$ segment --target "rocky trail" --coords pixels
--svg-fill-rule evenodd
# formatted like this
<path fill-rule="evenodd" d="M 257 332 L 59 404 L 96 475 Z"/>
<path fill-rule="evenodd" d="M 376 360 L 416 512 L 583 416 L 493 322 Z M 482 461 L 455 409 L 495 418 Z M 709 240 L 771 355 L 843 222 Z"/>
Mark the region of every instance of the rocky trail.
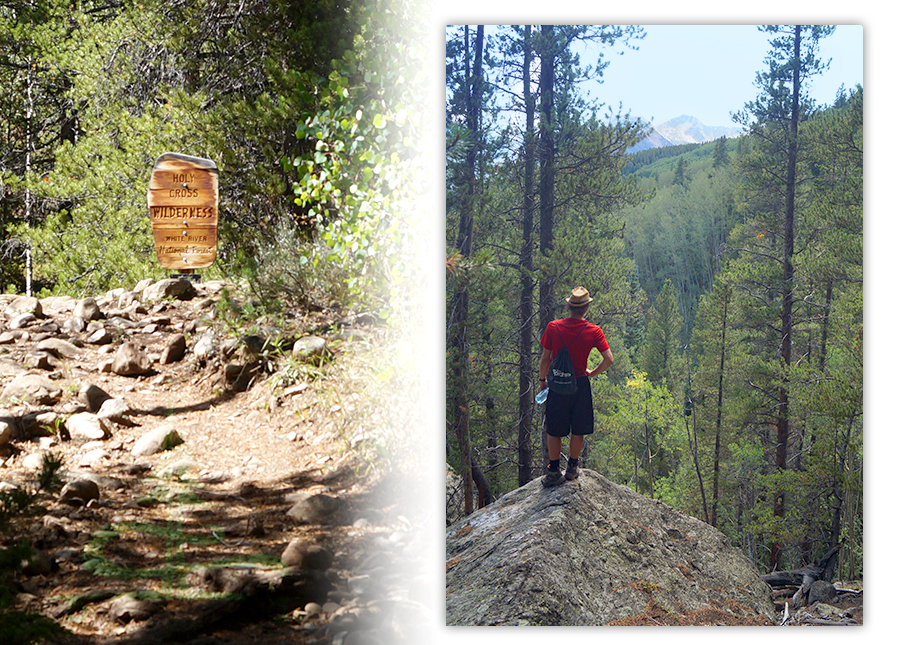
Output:
<path fill-rule="evenodd" d="M 417 590 L 423 517 L 398 501 L 398 491 L 416 485 L 377 456 L 384 451 L 384 414 L 373 403 L 370 353 L 383 343 L 386 332 L 368 316 L 344 316 L 329 311 L 299 312 L 277 325 L 241 316 L 247 304 L 218 282 L 199 284 L 169 278 L 86 299 L 0 296 L 0 473 L 0 537 L 8 549 L 26 535 L 35 549 L 21 570 L 4 572 L 16 598 L 11 609 L 52 619 L 65 630 L 52 643 L 99 643 L 396 643 L 417 639 L 429 612 Z M 23 512 L 14 512 L 23 499 L 31 502 Z"/>

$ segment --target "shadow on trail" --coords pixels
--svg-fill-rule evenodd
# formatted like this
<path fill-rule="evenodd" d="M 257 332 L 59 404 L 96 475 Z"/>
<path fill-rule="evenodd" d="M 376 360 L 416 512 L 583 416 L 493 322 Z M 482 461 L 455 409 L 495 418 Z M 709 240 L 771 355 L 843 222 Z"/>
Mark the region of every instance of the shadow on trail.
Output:
<path fill-rule="evenodd" d="M 355 518 L 366 517 L 374 524 L 388 521 L 395 507 L 382 482 L 360 482 L 357 466 L 347 465 L 324 474 L 317 470 L 299 471 L 271 483 L 244 482 L 230 490 L 210 490 L 194 481 L 143 479 L 155 488 L 172 488 L 134 522 L 110 524 L 116 535 L 97 546 L 104 566 L 80 578 L 79 585 L 108 589 L 113 588 L 117 595 L 157 588 L 164 599 L 156 613 L 128 635 L 106 636 L 72 642 L 111 645 L 151 645 L 196 642 L 254 643 L 249 634 L 272 621 L 295 635 L 291 642 L 316 642 L 311 635 L 296 631 L 297 625 L 286 616 L 310 602 L 324 604 L 367 553 L 350 531 Z M 302 547 L 326 547 L 334 556 L 334 562 L 321 569 L 284 565 L 280 557 L 291 540 L 299 540 Z M 336 502 L 333 513 L 311 519 L 287 514 L 297 501 L 311 496 L 303 493 L 323 490 Z"/>

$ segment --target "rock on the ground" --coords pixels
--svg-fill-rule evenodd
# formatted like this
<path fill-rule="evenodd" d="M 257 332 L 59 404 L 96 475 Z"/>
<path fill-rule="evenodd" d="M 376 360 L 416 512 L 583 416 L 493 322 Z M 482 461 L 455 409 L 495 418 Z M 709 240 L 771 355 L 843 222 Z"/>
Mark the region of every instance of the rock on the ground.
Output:
<path fill-rule="evenodd" d="M 90 383 L 83 383 L 77 394 L 77 400 L 87 406 L 89 412 L 96 412 L 100 409 L 104 402 L 112 398 L 109 394 L 97 385 Z"/>
<path fill-rule="evenodd" d="M 61 491 L 59 497 L 59 502 L 73 506 L 81 506 L 86 505 L 91 499 L 99 499 L 99 487 L 95 481 L 84 479 L 80 479 L 67 483 Z"/>
<path fill-rule="evenodd" d="M 80 351 L 75 345 L 68 341 L 62 339 L 50 337 L 41 341 L 36 345 L 36 349 L 47 352 L 61 359 L 76 357 Z"/>
<path fill-rule="evenodd" d="M 117 597 L 111 601 L 109 608 L 109 615 L 114 621 L 124 624 L 133 621 L 145 621 L 153 615 L 159 612 L 162 607 L 162 602 L 161 598 L 153 598 L 141 597 L 141 594 L 135 593 L 129 593 Z"/>
<path fill-rule="evenodd" d="M 182 300 L 190 300 L 196 296 L 196 291 L 193 285 L 189 280 L 170 278 L 159 281 L 148 286 L 141 291 L 141 296 L 144 302 L 152 303 L 157 302 L 166 298 L 174 298 Z"/>
<path fill-rule="evenodd" d="M 189 458 L 181 458 L 183 459 L 178 459 L 162 468 L 157 472 L 157 476 L 161 478 L 179 477 L 190 471 L 197 469 L 197 464 Z"/>
<path fill-rule="evenodd" d="M 143 435 L 135 444 L 131 452 L 133 456 L 145 456 L 166 450 L 169 450 L 184 442 L 172 423 L 166 423 Z"/>
<path fill-rule="evenodd" d="M 812 605 L 818 602 L 830 602 L 837 594 L 835 587 L 831 582 L 824 580 L 817 580 L 811 583 L 809 591 L 809 604 Z"/>
<path fill-rule="evenodd" d="M 180 361 L 184 358 L 186 351 L 186 340 L 184 334 L 177 334 L 168 341 L 160 356 L 160 364 L 166 365 Z"/>
<path fill-rule="evenodd" d="M 40 375 L 26 373 L 22 373 L 15 378 L 5 387 L 0 398 L 20 400 L 35 405 L 53 405 L 61 399 L 63 394 L 61 387 L 48 378 Z"/>
<path fill-rule="evenodd" d="M 131 410 L 123 398 L 107 398 L 102 404 L 96 415 L 100 418 L 124 425 L 133 425 L 133 422 L 127 416 L 131 414 Z"/>
<path fill-rule="evenodd" d="M 334 553 L 325 546 L 318 544 L 310 544 L 307 540 L 300 538 L 294 538 L 288 545 L 282 553 L 281 560 L 285 566 L 297 566 L 305 569 L 326 570 L 331 566 L 334 560 Z"/>
<path fill-rule="evenodd" d="M 319 524 L 336 524 L 342 522 L 344 506 L 340 499 L 324 494 L 316 494 L 303 498 L 296 502 L 287 513 L 290 517 L 303 522 Z"/>
<path fill-rule="evenodd" d="M 448 526 L 446 533 L 446 616 L 448 625 L 602 625 L 628 620 L 644 612 L 651 602 L 676 616 L 703 609 L 722 611 L 743 620 L 773 623 L 776 616 L 770 590 L 750 560 L 720 532 L 705 523 L 609 481 L 591 470 L 582 470 L 581 478 L 547 490 L 537 479 L 505 495 L 492 504 Z"/>
<path fill-rule="evenodd" d="M 86 328 L 86 322 L 82 319 L 78 317 L 72 317 L 63 322 L 63 330 L 70 333 L 82 333 Z"/>
<path fill-rule="evenodd" d="M 298 339 L 294 344 L 292 350 L 293 356 L 303 359 L 322 357 L 327 356 L 327 346 L 324 338 L 313 336 L 309 336 Z"/>
<path fill-rule="evenodd" d="M 6 308 L 4 312 L 7 318 L 11 320 L 22 314 L 30 314 L 37 318 L 43 317 L 43 312 L 41 303 L 37 298 L 25 296 L 19 296 L 12 301 Z"/>
<path fill-rule="evenodd" d="M 113 359 L 111 368 L 112 372 L 119 375 L 132 376 L 145 374 L 150 371 L 152 364 L 148 356 L 134 343 L 127 342 L 119 347 Z"/>
<path fill-rule="evenodd" d="M 75 306 L 73 312 L 73 317 L 77 317 L 87 322 L 101 319 L 103 315 L 99 306 L 94 298 L 88 297 L 79 301 Z"/>
<path fill-rule="evenodd" d="M 107 422 L 91 412 L 83 412 L 71 415 L 66 421 L 66 428 L 73 439 L 77 439 L 98 440 L 108 438 L 111 434 Z"/>
<path fill-rule="evenodd" d="M 196 342 L 192 350 L 194 355 L 200 358 L 204 358 L 212 355 L 217 351 L 214 333 L 210 330 L 203 334 Z"/>

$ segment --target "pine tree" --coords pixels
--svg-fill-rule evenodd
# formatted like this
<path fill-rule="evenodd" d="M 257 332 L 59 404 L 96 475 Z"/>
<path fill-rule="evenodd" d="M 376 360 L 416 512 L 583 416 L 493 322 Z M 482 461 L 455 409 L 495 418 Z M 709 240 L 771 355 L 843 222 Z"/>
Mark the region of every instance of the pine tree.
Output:
<path fill-rule="evenodd" d="M 805 84 L 811 76 L 826 68 L 817 57 L 819 40 L 831 34 L 835 28 L 827 26 L 794 25 L 790 26 L 767 26 L 760 29 L 773 35 L 769 54 L 766 59 L 768 69 L 757 74 L 758 98 L 745 106 L 745 110 L 736 116 L 737 120 L 750 129 L 760 154 L 743 160 L 752 189 L 757 197 L 760 216 L 757 222 L 758 235 L 778 242 L 778 249 L 769 244 L 763 256 L 778 264 L 768 269 L 768 288 L 779 291 L 780 298 L 775 345 L 780 363 L 771 377 L 777 384 L 773 395 L 776 401 L 775 467 L 779 472 L 787 469 L 791 430 L 789 369 L 792 365 L 795 291 L 796 287 L 794 262 L 798 192 L 801 182 L 798 172 L 801 155 L 800 123 L 808 118 L 814 108 L 805 93 Z M 787 491 L 780 487 L 774 493 L 773 512 L 776 522 L 785 517 Z M 777 536 L 772 546 L 771 567 L 781 565 L 782 545 Z"/>
<path fill-rule="evenodd" d="M 718 169 L 726 167 L 729 163 L 729 156 L 728 154 L 726 137 L 724 136 L 716 140 L 713 158 L 713 168 Z"/>
<path fill-rule="evenodd" d="M 660 291 L 650 312 L 647 327 L 647 341 L 645 345 L 641 367 L 653 384 L 663 384 L 672 392 L 676 391 L 677 383 L 675 363 L 681 346 L 681 335 L 684 320 L 680 314 L 672 282 L 667 280 Z"/>

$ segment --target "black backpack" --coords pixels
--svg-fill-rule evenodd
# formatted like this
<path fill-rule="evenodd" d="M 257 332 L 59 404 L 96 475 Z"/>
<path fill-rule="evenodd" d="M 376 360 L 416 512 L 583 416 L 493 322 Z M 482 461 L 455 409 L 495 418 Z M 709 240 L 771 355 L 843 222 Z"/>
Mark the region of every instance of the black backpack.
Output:
<path fill-rule="evenodd" d="M 562 348 L 552 361 L 547 376 L 547 380 L 549 388 L 558 394 L 571 395 L 577 391 L 577 386 L 573 363 L 567 347 L 564 344 Z M 562 343 L 562 337 L 557 324 L 556 328 Z M 583 325 L 573 340 L 573 342 L 584 328 Z"/>

